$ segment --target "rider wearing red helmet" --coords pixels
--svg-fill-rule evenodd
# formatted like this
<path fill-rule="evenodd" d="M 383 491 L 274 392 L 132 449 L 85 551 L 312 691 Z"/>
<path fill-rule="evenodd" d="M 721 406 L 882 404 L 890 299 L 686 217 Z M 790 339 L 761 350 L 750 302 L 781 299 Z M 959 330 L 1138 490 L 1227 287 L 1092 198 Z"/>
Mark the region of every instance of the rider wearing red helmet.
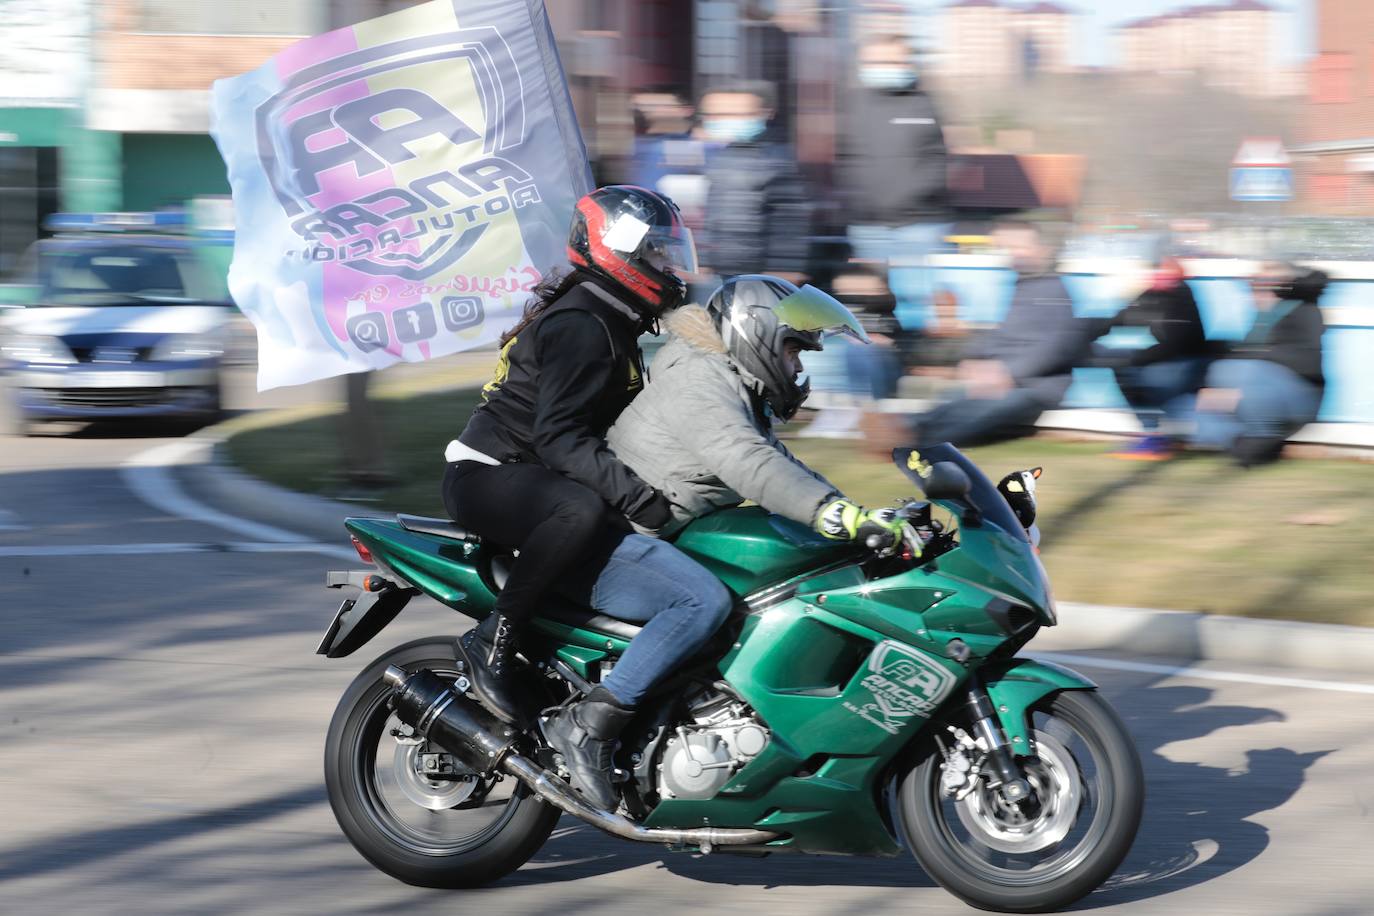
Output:
<path fill-rule="evenodd" d="M 545 277 L 518 323 L 504 335 L 497 370 L 462 433 L 446 450 L 445 507 L 454 520 L 490 543 L 520 550 L 491 615 L 461 640 L 457 650 L 478 699 L 507 721 L 526 719 L 532 712 L 513 679 L 518 629 L 553 591 L 611 616 L 646 623 L 616 667 L 592 695 L 545 727 L 551 741 L 562 752 L 576 784 L 598 805 L 614 808 L 616 799 L 605 770 L 614 739 L 651 683 L 706 641 L 730 610 L 730 595 L 713 575 L 668 543 L 632 533 L 628 520 L 652 531 L 670 520 L 670 503 L 621 462 L 605 445 L 605 432 L 645 384 L 638 337 L 684 300 L 687 275 L 696 271 L 694 242 L 675 205 L 666 197 L 639 187 L 615 186 L 597 189 L 577 203 L 569 238 L 570 274 Z"/>

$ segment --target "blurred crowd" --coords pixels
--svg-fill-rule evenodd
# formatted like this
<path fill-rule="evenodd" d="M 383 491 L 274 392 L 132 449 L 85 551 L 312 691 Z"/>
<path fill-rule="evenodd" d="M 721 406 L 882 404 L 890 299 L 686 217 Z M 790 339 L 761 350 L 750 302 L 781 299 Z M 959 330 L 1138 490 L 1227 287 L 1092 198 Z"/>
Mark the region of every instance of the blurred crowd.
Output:
<path fill-rule="evenodd" d="M 1065 213 L 970 213 L 955 206 L 948 186 L 949 158 L 936 105 L 923 89 L 912 47 L 901 37 L 872 32 L 859 44 L 850 94 L 843 100 L 834 181 L 823 187 L 808 180 L 780 123 L 776 85 L 763 79 L 720 83 L 694 99 L 674 86 L 635 95 L 636 141 L 616 180 L 660 190 L 675 199 L 696 236 L 703 269 L 696 294 L 703 299 L 721 278 L 761 272 L 825 286 L 858 314 L 873 343 L 868 347 L 842 341 L 846 404 L 822 410 L 809 429 L 810 434 L 975 445 L 1028 435 L 1043 412 L 1060 407 L 1076 367 L 1109 368 L 1143 431 L 1114 454 L 1133 460 L 1166 460 L 1184 447 L 1225 451 L 1244 467 L 1277 459 L 1288 436 L 1316 419 L 1323 392 L 1321 297 L 1326 275 L 1276 260 L 1265 262 L 1251 283 L 1257 318 L 1241 342 L 1209 340 L 1180 263 L 1191 242 L 1179 234 L 1155 240 L 1148 286 L 1113 318 L 1079 318 L 1056 267 L 1063 253 Z M 1016 276 L 1009 306 L 996 327 L 972 327 L 961 321 L 957 295 L 933 282 L 929 256 L 958 251 L 969 238 L 1006 257 Z"/>

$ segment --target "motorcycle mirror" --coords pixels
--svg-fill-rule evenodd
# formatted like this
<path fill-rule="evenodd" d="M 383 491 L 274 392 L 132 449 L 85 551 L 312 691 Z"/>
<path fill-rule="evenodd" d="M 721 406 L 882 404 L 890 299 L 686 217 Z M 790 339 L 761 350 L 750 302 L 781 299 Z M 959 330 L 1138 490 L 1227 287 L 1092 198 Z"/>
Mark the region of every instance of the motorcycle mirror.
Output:
<path fill-rule="evenodd" d="M 930 465 L 927 473 L 919 477 L 920 485 L 926 497 L 931 500 L 962 500 L 968 495 L 973 485 L 964 469 L 953 461 L 937 461 Z"/>

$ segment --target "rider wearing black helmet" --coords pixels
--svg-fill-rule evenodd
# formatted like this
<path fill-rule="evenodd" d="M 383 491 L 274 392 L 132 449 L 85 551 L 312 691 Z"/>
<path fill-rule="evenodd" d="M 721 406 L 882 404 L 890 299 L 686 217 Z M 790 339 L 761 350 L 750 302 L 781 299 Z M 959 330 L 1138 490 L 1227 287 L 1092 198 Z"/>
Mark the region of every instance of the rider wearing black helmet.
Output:
<path fill-rule="evenodd" d="M 821 350 L 825 333 L 845 333 L 865 343 L 867 339 L 856 318 L 834 298 L 810 285 L 800 288 L 781 278 L 751 274 L 727 280 L 704 307 L 684 306 L 664 321 L 670 338 L 655 360 L 653 380 L 639 398 L 626 409 L 607 436 L 616 456 L 671 500 L 672 520 L 654 531 L 667 535 L 696 517 L 752 499 L 767 510 L 813 527 L 818 533 L 833 539 L 857 539 L 886 549 L 902 538 L 903 524 L 892 509 L 866 510 L 844 497 L 837 487 L 793 456 L 772 432 L 772 418 L 790 420 L 809 394 L 809 381 L 800 381 L 802 351 Z"/>

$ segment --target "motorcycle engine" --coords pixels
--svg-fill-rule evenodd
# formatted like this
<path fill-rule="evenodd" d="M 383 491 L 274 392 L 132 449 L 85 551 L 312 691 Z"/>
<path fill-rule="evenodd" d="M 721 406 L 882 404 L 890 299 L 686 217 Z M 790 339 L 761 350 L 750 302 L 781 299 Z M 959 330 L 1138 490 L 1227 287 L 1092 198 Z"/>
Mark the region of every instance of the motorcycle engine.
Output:
<path fill-rule="evenodd" d="M 693 698 L 689 705 L 692 723 L 677 726 L 667 737 L 658 769 L 658 791 L 662 798 L 706 799 L 714 796 L 738 770 L 763 751 L 768 741 L 768 731 L 746 706 L 736 698 L 710 689 Z"/>

